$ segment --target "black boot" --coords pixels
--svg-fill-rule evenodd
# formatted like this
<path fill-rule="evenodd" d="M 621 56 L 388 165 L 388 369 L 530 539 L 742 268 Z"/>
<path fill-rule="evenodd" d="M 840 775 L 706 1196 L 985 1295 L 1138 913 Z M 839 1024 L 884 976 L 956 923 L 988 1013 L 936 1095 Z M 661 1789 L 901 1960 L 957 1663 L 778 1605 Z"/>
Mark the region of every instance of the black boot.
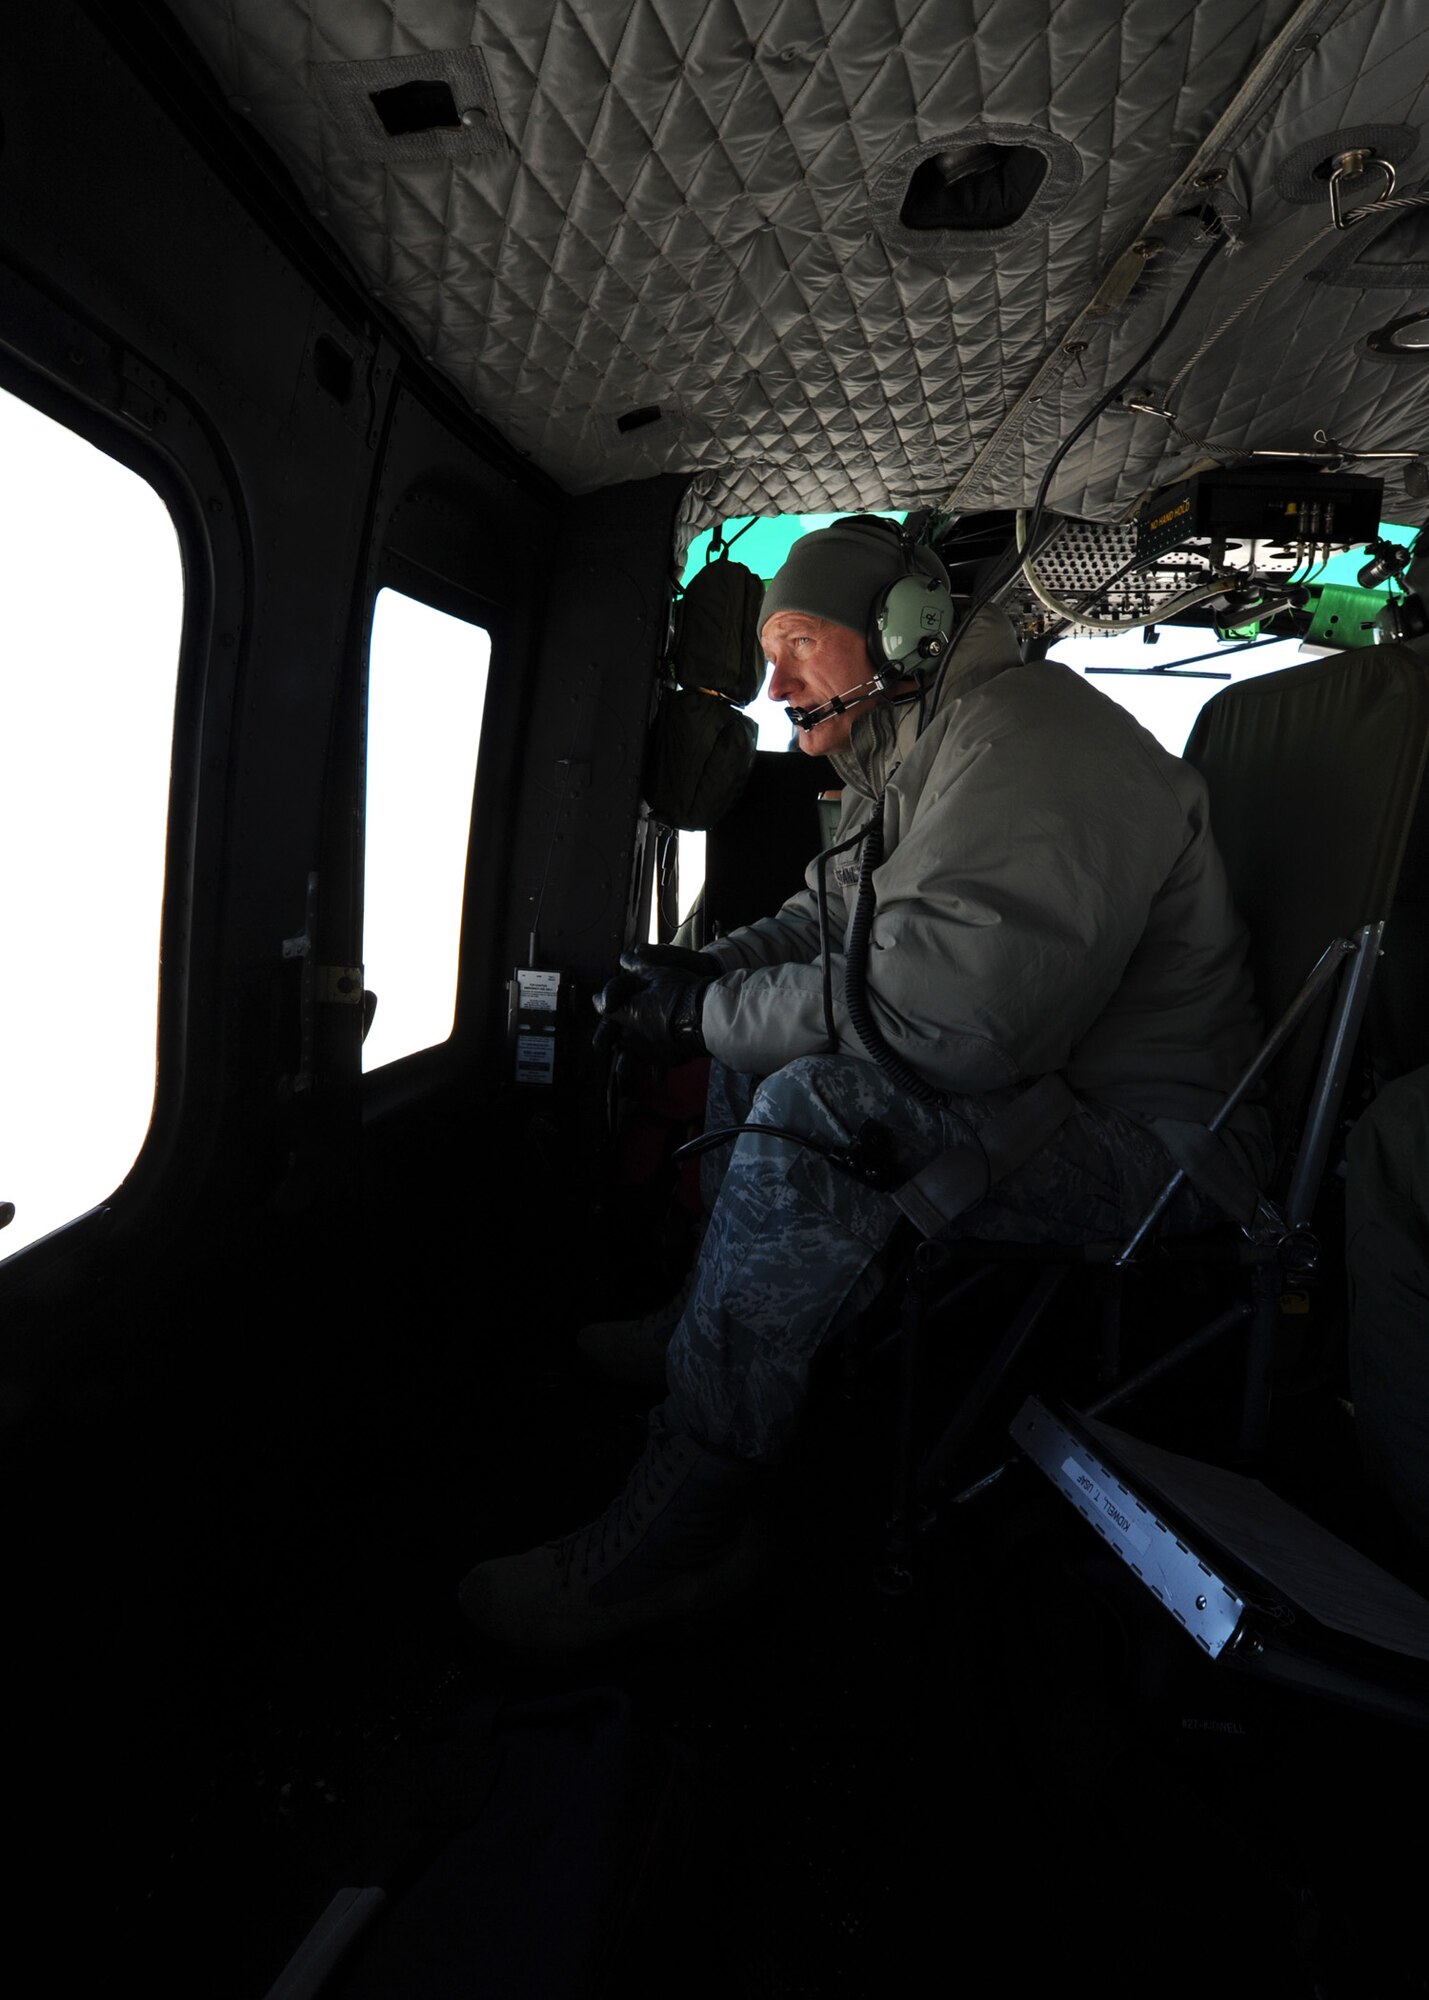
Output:
<path fill-rule="evenodd" d="M 519 1648 L 573 1652 L 626 1637 L 685 1614 L 706 1610 L 733 1597 L 751 1580 L 754 1566 L 748 1507 L 767 1468 L 711 1453 L 680 1433 L 666 1431 L 657 1412 L 651 1419 L 651 1437 L 620 1494 L 600 1517 L 579 1531 L 521 1554 L 484 1562 L 469 1572 L 458 1592 L 462 1613 L 484 1635 Z"/>

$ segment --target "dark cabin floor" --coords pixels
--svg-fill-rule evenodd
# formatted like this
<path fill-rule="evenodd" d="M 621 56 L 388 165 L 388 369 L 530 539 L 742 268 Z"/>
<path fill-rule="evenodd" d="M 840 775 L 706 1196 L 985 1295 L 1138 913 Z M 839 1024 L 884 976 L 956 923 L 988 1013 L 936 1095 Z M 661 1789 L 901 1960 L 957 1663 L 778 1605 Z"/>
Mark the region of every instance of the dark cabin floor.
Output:
<path fill-rule="evenodd" d="M 185 1686 L 156 1691 L 150 1729 L 193 1738 L 192 1768 L 154 1786 L 187 1806 L 154 1837 L 140 1808 L 125 1852 L 123 1796 L 99 1803 L 96 1843 L 112 1828 L 102 1954 L 127 1989 L 139 1964 L 146 1993 L 261 2000 L 338 1890 L 381 1882 L 394 1892 L 322 2000 L 446 2000 L 446 1995 L 883 1995 L 964 1982 L 974 1991 L 1255 1992 L 1257 1999 L 1424 1994 L 1418 1851 L 1399 1802 L 1418 1799 L 1429 1755 L 1425 1737 L 1211 1667 L 1027 1466 L 924 1539 L 912 1592 L 890 1597 L 875 1586 L 887 1492 L 887 1386 L 871 1386 L 871 1411 L 830 1396 L 780 1523 L 781 1556 L 760 1596 L 726 1621 L 558 1672 L 500 1658 L 471 1641 L 454 1612 L 453 1587 L 468 1563 L 574 1525 L 615 1491 L 640 1444 L 644 1398 L 591 1381 L 558 1318 L 495 1365 L 458 1339 L 459 1362 L 389 1401 L 362 1508 L 335 1502 L 324 1526 L 318 1453 L 304 1535 L 236 1507 L 233 1534 L 259 1537 L 272 1557 L 251 1603 L 216 1589 L 211 1631 L 186 1640 L 193 1666 Z M 1347 1430 L 1331 1393 L 1293 1382 L 1277 1404 L 1277 1451 L 1325 1496 L 1351 1490 Z M 1184 1386 L 1151 1412 L 1171 1443 L 1190 1406 Z M 145 1783 L 144 1718 L 130 1717 L 136 1809 Z"/>

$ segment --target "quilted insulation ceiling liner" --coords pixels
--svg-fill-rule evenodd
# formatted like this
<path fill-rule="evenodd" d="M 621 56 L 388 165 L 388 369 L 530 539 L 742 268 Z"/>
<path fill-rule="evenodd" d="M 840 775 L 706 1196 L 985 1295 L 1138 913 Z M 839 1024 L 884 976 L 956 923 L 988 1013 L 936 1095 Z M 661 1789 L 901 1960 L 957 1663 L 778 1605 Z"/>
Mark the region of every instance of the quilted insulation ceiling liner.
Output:
<path fill-rule="evenodd" d="M 1059 511 L 1112 521 L 1216 446 L 1310 447 L 1319 428 L 1350 448 L 1415 449 L 1428 442 L 1429 368 L 1368 353 L 1367 335 L 1425 300 L 1427 226 L 1409 209 L 1336 233 L 1317 165 L 1357 133 L 1398 166 L 1400 193 L 1429 184 L 1429 6 L 1418 0 L 610 0 L 171 0 L 230 102 L 262 131 L 354 266 L 471 404 L 569 491 L 670 471 L 693 475 L 688 518 L 944 502 L 966 512 L 1028 503 L 1054 447 L 1155 336 L 1206 250 L 1205 216 L 1218 215 L 1224 240 L 1142 386 L 1178 420 L 1109 408 L 1066 458 L 1049 497 Z M 911 231 L 898 222 L 901 181 L 921 159 L 989 143 L 1040 148 L 1048 169 L 1023 219 L 999 230 Z M 467 124 L 396 136 L 385 132 L 371 95 L 413 81 L 447 81 Z M 1385 512 L 1407 522 L 1425 516 L 1388 466 Z M 620 418 L 655 408 L 660 416 L 622 431 Z"/>

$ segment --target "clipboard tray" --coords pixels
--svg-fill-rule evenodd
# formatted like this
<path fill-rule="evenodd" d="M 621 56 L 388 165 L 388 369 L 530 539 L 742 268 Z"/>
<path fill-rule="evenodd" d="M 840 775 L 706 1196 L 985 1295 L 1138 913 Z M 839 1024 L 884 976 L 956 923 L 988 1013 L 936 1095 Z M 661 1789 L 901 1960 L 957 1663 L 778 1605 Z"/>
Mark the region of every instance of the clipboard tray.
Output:
<path fill-rule="evenodd" d="M 1009 1426 L 1013 1440 L 1208 1657 L 1223 1665 L 1394 1719 L 1429 1728 L 1429 1601 L 1256 1480 L 1155 1446 L 1094 1420 L 1029 1396 Z"/>

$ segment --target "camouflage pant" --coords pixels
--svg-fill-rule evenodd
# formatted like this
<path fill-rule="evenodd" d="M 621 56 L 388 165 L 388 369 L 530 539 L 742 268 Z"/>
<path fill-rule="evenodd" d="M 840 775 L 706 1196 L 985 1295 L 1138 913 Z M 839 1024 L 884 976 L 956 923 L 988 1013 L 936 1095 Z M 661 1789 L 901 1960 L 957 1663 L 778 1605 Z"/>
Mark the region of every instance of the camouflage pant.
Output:
<path fill-rule="evenodd" d="M 892 1199 L 791 1140 L 754 1131 L 711 1154 L 703 1193 L 711 1212 L 693 1283 L 668 1351 L 666 1421 L 716 1452 L 771 1463 L 783 1454 L 805 1403 L 813 1360 L 824 1343 L 871 1303 L 884 1281 L 878 1260 L 901 1216 Z M 1028 1243 L 1112 1239 L 1129 1232 L 1174 1167 L 1157 1138 L 1117 1111 L 1082 1103 L 1047 1144 L 956 1224 L 954 1233 Z M 900 1170 L 910 1177 L 943 1149 L 984 1124 L 1017 1094 L 1012 1090 L 953 1100 L 947 1109 L 921 1103 L 861 1057 L 827 1055 L 799 1059 L 763 1081 L 712 1065 L 706 1128 L 741 1123 L 785 1127 L 830 1144 L 846 1146 L 864 1120 L 874 1119 L 890 1134 Z M 1199 1198 L 1185 1190 L 1169 1226 L 1196 1229 L 1214 1218 Z"/>

